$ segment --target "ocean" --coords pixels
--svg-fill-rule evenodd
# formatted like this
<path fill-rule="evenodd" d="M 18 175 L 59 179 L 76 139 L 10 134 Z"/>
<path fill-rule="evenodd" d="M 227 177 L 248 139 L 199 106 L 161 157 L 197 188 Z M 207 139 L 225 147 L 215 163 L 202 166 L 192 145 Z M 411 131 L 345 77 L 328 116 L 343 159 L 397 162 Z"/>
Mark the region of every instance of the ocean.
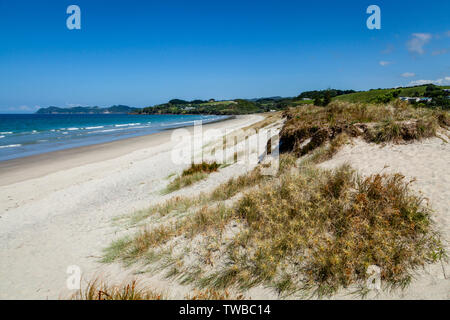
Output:
<path fill-rule="evenodd" d="M 132 137 L 155 133 L 167 129 L 193 125 L 195 120 L 200 120 L 204 123 L 218 121 L 228 116 L 203 115 L 140 115 L 118 114 L 13 114 L 0 114 L 0 161 L 23 157 L 53 151 L 101 143 Z"/>

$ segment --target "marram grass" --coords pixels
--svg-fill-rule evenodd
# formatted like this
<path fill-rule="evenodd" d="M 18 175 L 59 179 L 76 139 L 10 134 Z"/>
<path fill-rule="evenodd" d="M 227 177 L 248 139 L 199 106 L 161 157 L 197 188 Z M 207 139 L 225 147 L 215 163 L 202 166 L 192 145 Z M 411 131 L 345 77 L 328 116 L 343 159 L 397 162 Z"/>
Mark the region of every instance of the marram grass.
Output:
<path fill-rule="evenodd" d="M 215 162 L 210 163 L 206 162 L 203 162 L 199 164 L 192 164 L 189 168 L 184 170 L 181 175 L 176 177 L 169 183 L 163 193 L 170 193 L 204 179 L 211 173 L 216 171 L 219 169 L 220 165 Z"/>
<path fill-rule="evenodd" d="M 305 164 L 297 169 L 291 155 L 283 155 L 284 168 L 278 177 L 255 179 L 256 170 L 243 177 L 229 181 L 225 186 L 234 185 L 237 189 L 251 180 L 254 187 L 244 192 L 244 196 L 231 207 L 221 205 L 212 207 L 204 206 L 179 222 L 141 231 L 124 246 L 117 257 L 126 261 L 132 259 L 138 260 L 152 250 L 162 246 L 179 236 L 189 241 L 199 235 L 221 237 L 230 221 L 234 221 L 244 227 L 224 246 L 222 258 L 228 263 L 221 263 L 210 258 L 211 252 L 204 250 L 198 261 L 197 272 L 191 275 L 181 262 L 173 276 L 189 276 L 192 282 L 200 286 L 222 290 L 233 287 L 243 290 L 259 285 L 272 287 L 282 295 L 297 292 L 327 296 L 352 285 L 363 285 L 368 278 L 367 269 L 370 265 L 376 265 L 382 269 L 381 278 L 386 287 L 405 287 L 410 283 L 414 269 L 444 258 L 445 254 L 438 235 L 433 228 L 430 208 L 410 190 L 408 181 L 400 174 L 378 174 L 363 178 L 346 165 L 334 170 L 324 170 Z M 213 268 L 206 267 L 203 261 L 208 261 Z M 227 189 L 222 186 L 211 194 Z M 231 197 L 235 192 L 224 193 Z M 236 185 L 238 179 L 242 183 Z"/>

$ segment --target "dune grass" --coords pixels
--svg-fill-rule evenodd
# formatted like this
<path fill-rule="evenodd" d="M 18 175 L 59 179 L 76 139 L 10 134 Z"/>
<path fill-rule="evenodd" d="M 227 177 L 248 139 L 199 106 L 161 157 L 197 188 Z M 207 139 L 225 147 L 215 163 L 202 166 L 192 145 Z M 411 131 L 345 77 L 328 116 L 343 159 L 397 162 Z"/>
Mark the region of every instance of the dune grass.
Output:
<path fill-rule="evenodd" d="M 246 194 L 238 204 L 235 213 L 248 227 L 229 245 L 230 265 L 212 278 L 210 283 L 215 287 L 227 287 L 234 284 L 247 288 L 259 284 L 272 284 L 279 292 L 313 289 L 319 296 L 330 295 L 352 284 L 363 284 L 367 278 L 366 269 L 373 264 L 381 268 L 383 283 L 393 287 L 405 287 L 411 280 L 411 270 L 440 258 L 443 250 L 438 237 L 432 231 L 430 215 L 430 209 L 422 204 L 422 199 L 409 191 L 408 184 L 401 175 L 373 175 L 366 178 L 358 177 L 349 166 L 343 166 L 331 172 L 310 167 L 303 168 L 296 174 L 282 176 L 280 184 L 264 186 L 257 191 Z"/>
<path fill-rule="evenodd" d="M 266 178 L 261 173 L 259 166 L 248 174 L 229 179 L 228 181 L 222 184 L 211 192 L 207 193 L 203 192 L 196 196 L 185 197 L 183 196 L 175 196 L 159 204 L 154 205 L 146 209 L 135 212 L 130 215 L 121 216 L 115 221 L 121 225 L 125 220 L 129 226 L 135 226 L 152 217 L 157 220 L 170 214 L 175 215 L 187 213 L 190 210 L 207 204 L 211 205 L 219 201 L 223 201 L 231 198 L 243 190 L 256 184 Z M 125 239 L 119 239 L 106 249 L 105 253 L 104 262 L 111 262 L 124 243 Z"/>
<path fill-rule="evenodd" d="M 277 177 L 259 177 L 256 170 L 245 176 L 228 181 L 228 191 L 222 186 L 211 193 L 210 199 L 225 200 L 251 184 L 255 187 L 244 192 L 244 196 L 232 206 L 205 206 L 177 222 L 150 229 L 143 229 L 122 246 L 117 259 L 124 261 L 136 261 L 145 257 L 156 248 L 162 247 L 173 239 L 182 237 L 188 242 L 200 235 L 221 237 L 230 223 L 234 221 L 243 228 L 222 249 L 221 259 L 227 263 L 211 260 L 210 249 L 203 250 L 193 274 L 181 261 L 176 270 L 169 275 L 186 279 L 198 286 L 220 290 L 236 287 L 243 291 L 258 285 L 270 286 L 281 294 L 301 293 L 327 296 L 352 285 L 363 287 L 368 276 L 366 270 L 371 265 L 376 265 L 382 269 L 381 279 L 387 288 L 404 288 L 409 284 L 414 270 L 426 264 L 445 258 L 445 252 L 430 217 L 431 209 L 423 203 L 422 199 L 410 191 L 408 181 L 400 174 L 386 175 L 377 174 L 364 178 L 360 177 L 347 165 L 332 171 L 320 169 L 307 163 L 297 168 L 295 156 L 283 155 L 284 166 Z M 207 259 L 214 268 L 204 266 Z M 227 191 L 218 197 L 219 189 Z"/>
<path fill-rule="evenodd" d="M 135 279 L 127 280 L 119 284 L 111 284 L 107 280 L 97 277 L 92 280 L 84 287 L 71 296 L 70 299 L 75 300 L 165 300 L 169 298 L 168 293 L 157 290 L 148 285 L 144 285 L 139 281 Z M 234 294 L 227 290 L 203 289 L 193 289 L 191 293 L 185 295 L 184 299 L 189 300 L 242 300 L 247 298 L 240 294 Z"/>
<path fill-rule="evenodd" d="M 170 193 L 204 179 L 211 173 L 216 171 L 219 169 L 220 165 L 215 162 L 209 163 L 207 162 L 203 162 L 199 164 L 191 164 L 191 166 L 183 171 L 182 174 L 173 179 L 167 186 L 163 193 Z"/>
<path fill-rule="evenodd" d="M 331 296 L 343 288 L 356 287 L 361 295 L 365 294 L 368 266 L 375 265 L 380 268 L 383 288 L 407 288 L 416 269 L 448 257 L 432 220 L 432 210 L 422 198 L 411 190 L 410 183 L 400 174 L 378 174 L 362 177 L 347 164 L 332 171 L 321 169 L 314 165 L 332 157 L 351 137 L 362 136 L 367 140 L 377 142 L 398 142 L 432 136 L 442 127 L 448 125 L 448 114 L 437 111 L 413 109 L 403 104 L 378 109 L 371 106 L 334 103 L 328 108 L 309 106 L 286 112 L 287 120 L 282 132 L 285 153 L 280 156 L 280 169 L 276 176 L 263 176 L 259 166 L 247 174 L 231 179 L 210 192 L 191 198 L 177 197 L 140 214 L 139 221 L 154 215 L 163 216 L 173 212 L 184 213 L 172 222 L 146 225 L 133 236 L 117 241 L 108 248 L 106 261 L 121 261 L 128 263 L 143 261 L 153 264 L 164 261 L 161 265 L 167 276 L 208 290 L 227 290 L 231 288 L 243 291 L 259 285 L 270 287 L 283 296 L 292 294 L 322 296 Z M 171 256 L 174 243 L 185 245 L 181 255 Z M 194 258 L 187 263 L 186 256 L 193 254 Z"/>
<path fill-rule="evenodd" d="M 137 280 L 133 280 L 127 281 L 118 285 L 111 285 L 106 281 L 99 278 L 96 278 L 89 282 L 86 287 L 79 290 L 70 298 L 73 300 L 162 300 L 166 299 L 166 294 L 157 291 L 146 286 L 141 285 Z"/>
<path fill-rule="evenodd" d="M 326 107 L 307 106 L 299 108 L 293 108 L 285 112 L 287 120 L 280 134 L 281 145 L 280 152 L 293 152 L 299 156 L 304 155 L 332 140 L 344 133 L 350 137 L 361 137 L 369 142 L 382 143 L 398 143 L 421 139 L 435 136 L 440 127 L 447 128 L 450 121 L 448 112 L 437 110 L 414 108 L 405 102 L 397 101 L 390 105 L 351 104 L 335 101 Z"/>

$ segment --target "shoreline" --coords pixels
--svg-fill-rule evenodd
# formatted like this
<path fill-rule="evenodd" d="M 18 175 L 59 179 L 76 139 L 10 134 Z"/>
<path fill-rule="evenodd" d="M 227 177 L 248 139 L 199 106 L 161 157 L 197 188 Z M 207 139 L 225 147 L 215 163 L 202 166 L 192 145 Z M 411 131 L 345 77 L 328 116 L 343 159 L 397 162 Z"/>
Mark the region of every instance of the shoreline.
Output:
<path fill-rule="evenodd" d="M 64 150 L 17 160 L 6 169 L 4 165 L 0 173 L 0 180 L 4 185 L 0 186 L 0 288 L 0 299 L 56 299 L 66 296 L 67 290 L 68 266 L 80 267 L 83 279 L 89 279 L 93 274 L 105 272 L 105 265 L 99 261 L 106 246 L 125 230 L 119 230 L 113 225 L 114 218 L 145 209 L 151 205 L 169 198 L 177 194 L 196 194 L 206 191 L 235 176 L 241 175 L 247 170 L 247 166 L 229 166 L 211 175 L 208 179 L 183 190 L 165 195 L 161 194 L 171 175 L 179 173 L 186 168 L 187 164 L 175 164 L 172 160 L 172 152 L 180 149 L 180 142 L 171 140 L 171 129 L 160 133 L 74 149 Z M 227 121 L 205 124 L 205 128 L 234 130 L 246 127 L 264 119 L 264 115 L 244 115 Z M 195 127 L 184 127 L 190 131 Z"/>
<path fill-rule="evenodd" d="M 114 279 L 114 283 L 121 283 L 130 278 L 142 279 L 157 290 L 170 292 L 170 299 L 181 299 L 191 292 L 192 287 L 164 278 L 164 273 L 142 274 L 143 266 L 138 264 L 130 268 L 118 263 L 105 264 L 100 262 L 105 248 L 114 241 L 132 235 L 141 225 L 128 225 L 124 217 L 176 197 L 194 197 L 204 192 L 209 192 L 230 179 L 248 172 L 252 167 L 233 164 L 209 175 L 207 179 L 168 194 L 162 193 L 172 177 L 186 168 L 187 164 L 175 164 L 171 159 L 171 153 L 180 147 L 179 142 L 170 140 L 171 129 L 157 134 L 132 138 L 105 144 L 100 148 L 78 152 L 72 158 L 67 155 L 22 164 L 22 176 L 26 170 L 42 172 L 45 162 L 52 170 L 50 174 L 0 187 L 0 261 L 0 299 L 68 299 L 74 291 L 66 287 L 68 267 L 80 267 L 83 281 L 96 278 Z M 446 167 L 450 145 L 435 137 L 408 144 L 390 144 L 382 147 L 356 139 L 339 150 L 332 158 L 317 166 L 330 170 L 348 162 L 364 176 L 385 171 L 402 173 L 409 179 L 417 178 L 417 191 L 423 191 L 435 211 L 433 219 L 447 241 L 449 233 L 448 188 L 448 175 L 435 175 L 439 168 Z M 424 270 L 416 272 L 417 277 L 407 290 L 399 292 L 382 291 L 374 298 L 389 299 L 405 299 L 448 298 L 449 263 L 426 265 Z M 225 128 L 233 130 L 246 127 L 263 119 L 263 115 L 240 116 L 233 120 L 210 124 L 206 128 Z M 247 291 L 246 296 L 252 299 L 275 299 L 280 298 L 275 291 L 259 286 Z M 348 289 L 337 293 L 331 299 L 351 299 Z M 165 221 L 172 221 L 180 216 L 168 214 Z M 158 226 L 157 221 L 150 220 L 151 226 Z M 83 165 L 76 164 L 87 160 L 91 161 Z M 194 127 L 184 127 L 190 131 Z"/>
<path fill-rule="evenodd" d="M 115 140 L 107 142 L 99 143 L 53 151 L 2 161 L 0 161 L 0 186 L 4 186 L 43 176 L 54 172 L 88 164 L 96 162 L 109 160 L 114 158 L 119 157 L 143 148 L 147 148 L 156 147 L 170 141 L 170 136 L 174 130 L 183 128 L 192 131 L 193 125 L 168 128 L 158 132 Z M 229 123 L 230 121 L 243 119 L 251 115 L 230 116 L 224 119 L 217 119 L 202 125 L 205 129 L 221 123 Z"/>

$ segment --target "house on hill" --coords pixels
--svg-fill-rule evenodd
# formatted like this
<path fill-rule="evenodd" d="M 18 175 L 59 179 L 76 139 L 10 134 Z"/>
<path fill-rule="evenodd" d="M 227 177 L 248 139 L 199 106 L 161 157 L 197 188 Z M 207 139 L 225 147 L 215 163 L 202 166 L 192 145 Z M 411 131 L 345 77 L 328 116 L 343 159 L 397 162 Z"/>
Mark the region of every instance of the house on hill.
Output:
<path fill-rule="evenodd" d="M 410 102 L 427 102 L 427 103 L 432 101 L 432 98 L 424 97 L 400 97 L 399 96 L 400 100 Z"/>

